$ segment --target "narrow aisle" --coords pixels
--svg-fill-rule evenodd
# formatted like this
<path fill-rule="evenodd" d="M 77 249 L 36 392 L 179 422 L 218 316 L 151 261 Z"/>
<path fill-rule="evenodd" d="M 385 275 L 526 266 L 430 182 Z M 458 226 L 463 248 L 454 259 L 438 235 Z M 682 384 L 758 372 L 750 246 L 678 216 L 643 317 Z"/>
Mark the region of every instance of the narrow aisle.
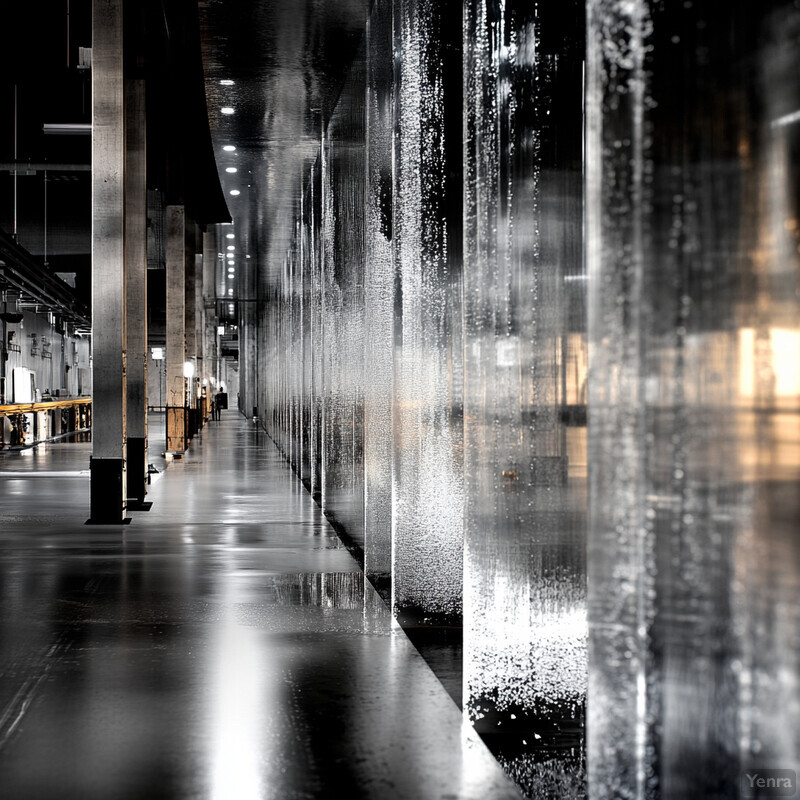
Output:
<path fill-rule="evenodd" d="M 460 712 L 389 615 L 338 538 L 267 437 L 232 410 L 197 436 L 185 458 L 172 464 L 151 488 L 152 511 L 135 513 L 129 526 L 85 526 L 89 481 L 61 479 L 62 513 L 37 513 L 36 486 L 52 497 L 47 478 L 24 482 L 32 489 L 15 494 L 0 489 L 3 517 L 0 536 L 0 795 L 6 800 L 208 798 L 215 800 L 285 800 L 334 797 L 424 800 L 428 798 L 518 798 L 518 792 L 480 742 L 463 743 Z"/>

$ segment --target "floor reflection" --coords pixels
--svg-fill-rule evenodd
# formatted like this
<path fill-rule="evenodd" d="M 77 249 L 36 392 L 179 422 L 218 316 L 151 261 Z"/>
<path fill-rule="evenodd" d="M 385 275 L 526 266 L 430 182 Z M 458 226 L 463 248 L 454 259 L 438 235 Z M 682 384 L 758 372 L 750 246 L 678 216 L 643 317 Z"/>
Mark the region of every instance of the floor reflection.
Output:
<path fill-rule="evenodd" d="M 482 745 L 469 747 L 462 741 L 460 713 L 397 625 L 356 564 L 274 449 L 254 444 L 249 422 L 231 418 L 195 443 L 182 463 L 173 463 L 151 490 L 152 511 L 138 513 L 129 527 L 85 526 L 89 482 L 55 478 L 25 480 L 47 498 L 48 516 L 29 493 L 14 496 L 0 483 L 4 517 L 0 537 L 0 792 L 4 800 L 73 800 L 100 797 L 118 800 L 172 800 L 197 797 L 277 800 L 331 796 L 332 787 L 351 798 L 519 798 L 519 793 Z M 239 522 L 225 524 L 235 506 Z M 40 464 L 50 470 L 58 454 Z"/>

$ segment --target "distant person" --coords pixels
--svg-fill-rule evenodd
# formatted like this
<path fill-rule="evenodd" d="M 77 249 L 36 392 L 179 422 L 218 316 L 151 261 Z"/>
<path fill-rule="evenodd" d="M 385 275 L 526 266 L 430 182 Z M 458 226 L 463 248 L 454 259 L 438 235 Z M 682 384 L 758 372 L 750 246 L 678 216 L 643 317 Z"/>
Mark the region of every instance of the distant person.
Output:
<path fill-rule="evenodd" d="M 227 407 L 227 397 L 224 391 L 221 388 L 217 394 L 215 404 L 217 417 L 215 418 L 220 421 L 221 415 L 220 413 L 222 408 Z"/>
<path fill-rule="evenodd" d="M 213 394 L 211 397 L 210 404 L 211 416 L 212 422 L 218 419 L 217 405 L 215 401 Z"/>

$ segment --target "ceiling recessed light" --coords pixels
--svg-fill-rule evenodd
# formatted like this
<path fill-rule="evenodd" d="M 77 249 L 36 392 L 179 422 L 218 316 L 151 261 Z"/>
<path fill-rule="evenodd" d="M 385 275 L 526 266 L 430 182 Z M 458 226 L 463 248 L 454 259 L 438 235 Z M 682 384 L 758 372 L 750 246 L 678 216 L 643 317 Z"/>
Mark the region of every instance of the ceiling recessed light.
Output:
<path fill-rule="evenodd" d="M 235 234 L 231 233 L 227 233 L 229 234 L 226 234 L 226 238 L 231 239 L 235 238 Z"/>
<path fill-rule="evenodd" d="M 229 79 L 224 79 L 219 81 L 221 85 L 229 86 L 234 85 L 234 81 Z"/>
<path fill-rule="evenodd" d="M 236 147 L 232 145 L 224 145 L 222 149 L 227 152 L 234 152 L 236 149 Z"/>
<path fill-rule="evenodd" d="M 220 109 L 221 113 L 226 115 L 230 115 L 235 113 L 235 111 L 233 107 L 227 107 L 227 106 Z"/>
<path fill-rule="evenodd" d="M 235 173 L 238 171 L 237 168 L 233 167 L 227 167 L 225 171 L 228 173 Z"/>
<path fill-rule="evenodd" d="M 228 245 L 227 248 L 228 251 L 234 251 L 235 249 L 235 245 Z"/>
<path fill-rule="evenodd" d="M 228 290 L 228 294 L 231 295 L 233 294 L 233 290 L 232 288 Z"/>
<path fill-rule="evenodd" d="M 230 193 L 233 196 L 238 196 L 240 193 L 240 191 L 235 189 L 233 190 L 231 190 Z"/>

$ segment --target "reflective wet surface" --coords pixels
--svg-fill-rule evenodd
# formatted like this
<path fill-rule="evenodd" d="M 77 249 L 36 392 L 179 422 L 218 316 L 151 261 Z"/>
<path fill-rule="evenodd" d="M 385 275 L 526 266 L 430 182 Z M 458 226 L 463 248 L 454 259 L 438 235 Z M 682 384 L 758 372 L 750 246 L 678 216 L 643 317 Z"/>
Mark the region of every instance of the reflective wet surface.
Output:
<path fill-rule="evenodd" d="M 82 475 L 88 463 L 88 445 L 51 445 L 26 455 L 0 455 L 0 643 L 0 782 L 3 798 L 306 798 L 335 796 L 389 798 L 512 798 L 520 795 L 479 741 L 464 739 L 459 710 L 397 626 L 355 562 L 265 434 L 231 410 L 205 428 L 183 460 L 172 463 L 150 487 L 151 512 L 133 512 L 130 526 L 86 526 L 89 482 Z"/>

